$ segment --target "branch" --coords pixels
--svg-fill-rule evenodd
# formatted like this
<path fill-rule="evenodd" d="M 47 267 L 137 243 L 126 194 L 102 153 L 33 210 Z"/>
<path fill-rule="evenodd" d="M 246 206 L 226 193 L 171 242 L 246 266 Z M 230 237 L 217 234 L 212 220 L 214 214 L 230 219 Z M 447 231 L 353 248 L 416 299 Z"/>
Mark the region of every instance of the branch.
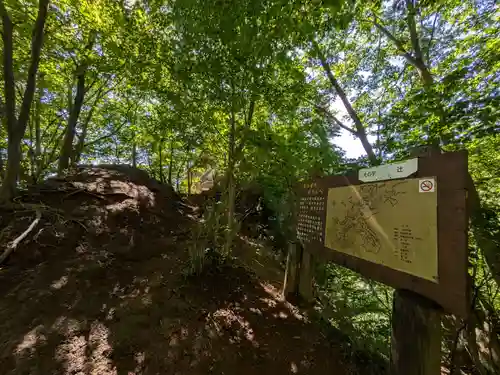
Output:
<path fill-rule="evenodd" d="M 0 264 L 2 264 L 9 255 L 16 249 L 19 244 L 36 226 L 40 221 L 41 217 L 41 212 L 40 210 L 36 210 L 36 217 L 35 219 L 25 231 L 7 246 L 7 248 L 0 257 Z"/>
<path fill-rule="evenodd" d="M 418 37 L 415 35 L 417 39 L 417 43 L 415 46 L 420 56 L 417 58 L 408 53 L 400 41 L 391 34 L 385 27 L 381 25 L 374 18 L 373 22 L 376 27 L 393 42 L 406 60 L 410 64 L 417 70 L 423 82 L 424 86 L 428 87 L 433 84 L 433 78 L 427 66 L 421 57 L 421 53 L 419 44 L 418 43 Z"/>
<path fill-rule="evenodd" d="M 392 41 L 402 55 L 410 64 L 414 66 L 417 64 L 416 60 L 404 47 L 401 41 L 396 38 L 393 34 L 391 34 L 389 30 L 382 25 L 378 23 L 376 19 L 374 19 L 373 22 L 376 27 L 390 40 Z"/>
<path fill-rule="evenodd" d="M 52 149 L 50 153 L 46 156 L 44 161 L 43 168 L 41 168 L 41 170 L 45 170 L 46 168 L 50 166 L 51 163 L 55 162 L 58 158 L 56 152 L 60 150 L 58 146 L 64 135 L 64 129 L 59 135 L 57 134 L 58 130 L 57 128 L 56 131 L 51 139 L 52 140 L 56 140 Z"/>
<path fill-rule="evenodd" d="M 63 117 L 55 113 L 55 118 L 54 118 L 46 125 L 45 125 L 40 137 L 42 139 L 44 139 L 49 130 L 50 127 L 55 124 L 55 122 L 59 120 L 61 123 L 62 118 Z"/>
<path fill-rule="evenodd" d="M 246 127 L 249 128 L 252 122 L 255 106 L 255 98 L 252 98 L 252 99 L 249 106 L 249 111 L 248 115 L 245 120 Z"/>
<path fill-rule="evenodd" d="M 322 113 L 328 118 L 333 121 L 341 128 L 356 136 L 358 136 L 357 132 L 353 129 L 344 124 L 335 116 L 329 111 L 325 108 L 324 108 L 319 105 L 315 105 L 313 104 L 317 111 L 321 112 Z"/>
<path fill-rule="evenodd" d="M 438 11 L 438 12 L 436 12 L 432 27 L 432 28 L 428 44 L 427 45 L 426 56 L 426 60 L 429 61 L 430 55 L 430 51 L 434 37 L 435 30 L 436 28 L 436 24 L 439 17 L 438 14 L 440 13 L 438 13 L 441 9 L 441 6 Z"/>
<path fill-rule="evenodd" d="M 40 166 L 35 176 L 35 180 L 38 181 L 43 172 L 49 167 L 51 163 L 55 162 L 58 158 L 56 153 L 59 149 L 58 146 L 64 134 L 64 130 L 57 139 L 56 138 L 58 131 L 57 127 L 54 134 L 52 135 L 49 143 L 53 143 L 51 142 L 56 139 L 54 146 L 49 154 L 46 152 L 48 147 L 44 147 L 44 151 L 42 155 L 42 159 L 40 162 Z"/>
<path fill-rule="evenodd" d="M 116 128 L 111 132 L 105 135 L 98 138 L 87 143 L 85 143 L 84 147 L 87 147 L 95 144 L 101 141 L 111 137 L 117 134 L 123 127 L 128 121 L 128 119 L 124 121 Z"/>
<path fill-rule="evenodd" d="M 90 84 L 89 86 L 84 89 L 85 93 L 89 92 L 93 87 L 99 80 L 99 77 L 96 77 Z"/>
<path fill-rule="evenodd" d="M 88 146 L 92 145 L 101 141 L 108 138 L 112 137 L 112 136 L 117 134 L 125 125 L 129 120 L 130 112 L 133 106 L 133 104 L 129 104 L 126 111 L 126 119 L 114 130 L 108 134 L 107 134 L 87 143 L 85 143 L 83 148 L 82 149 Z M 134 111 L 137 111 L 138 105 L 136 105 Z"/>
<path fill-rule="evenodd" d="M 111 91 L 111 90 L 104 92 L 103 91 L 105 85 L 102 85 L 97 92 L 96 96 L 95 94 L 95 99 L 84 122 L 84 127 L 85 127 L 90 123 L 94 110 L 98 103 L 105 95 Z"/>
<path fill-rule="evenodd" d="M 116 87 L 120 82 L 117 83 L 104 92 L 101 91 L 113 80 L 110 76 L 99 88 L 92 93 L 92 95 L 87 95 L 85 99 L 85 102 L 93 101 L 97 94 L 101 99 L 103 97 L 115 89 Z"/>

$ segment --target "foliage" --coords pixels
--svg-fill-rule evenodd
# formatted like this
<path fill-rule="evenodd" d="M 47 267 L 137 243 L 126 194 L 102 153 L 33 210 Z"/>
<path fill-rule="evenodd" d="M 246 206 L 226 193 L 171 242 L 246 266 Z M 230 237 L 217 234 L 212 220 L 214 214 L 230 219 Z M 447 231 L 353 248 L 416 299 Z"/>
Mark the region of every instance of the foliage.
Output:
<path fill-rule="evenodd" d="M 235 231 L 242 216 L 230 214 L 241 190 L 255 185 L 273 214 L 273 230 L 284 238 L 290 238 L 292 211 L 290 192 L 297 181 L 312 176 L 341 173 L 350 168 L 406 157 L 413 147 L 438 142 L 446 150 L 469 149 L 469 165 L 481 202 L 481 238 L 486 238 L 489 253 L 498 254 L 500 227 L 500 153 L 499 123 L 500 13 L 494 1 L 430 1 L 398 0 L 363 2 L 347 0 L 241 0 L 157 0 L 139 1 L 85 0 L 53 0 L 49 3 L 36 85 L 26 130 L 20 137 L 21 158 L 17 186 L 21 188 L 67 169 L 61 161 L 65 143 L 70 167 L 78 163 L 127 163 L 147 170 L 152 176 L 175 187 L 181 194 L 200 192 L 200 178 L 206 171 L 213 171 L 226 196 L 216 209 L 227 218 L 208 227 L 215 235 L 218 246 L 222 246 L 223 230 Z M 327 319 L 353 336 L 361 347 L 388 355 L 390 290 L 338 267 L 327 264 L 318 275 L 317 282 L 326 311 L 336 311 Z M 27 92 L 34 23 L 39 1 L 0 0 L 13 23 L 13 70 L 15 81 L 15 117 L 19 116 L 23 95 Z M 497 278 L 484 246 L 473 231 L 471 269 L 481 301 L 477 308 L 487 311 L 498 330 L 500 303 Z M 3 125 L 0 130 L 0 171 L 3 179 L 7 166 L 7 148 L 13 141 L 7 130 L 6 69 L 1 70 L 0 113 Z M 360 139 L 367 154 L 354 161 L 346 159 L 336 137 L 347 132 Z M 194 255 L 204 253 L 206 246 L 193 247 Z M 8 64 L 4 49 L 0 52 L 4 69 Z M 207 235 L 207 228 L 200 230 L 200 238 Z M 4 17 L 2 24 L 4 34 L 7 30 Z"/>

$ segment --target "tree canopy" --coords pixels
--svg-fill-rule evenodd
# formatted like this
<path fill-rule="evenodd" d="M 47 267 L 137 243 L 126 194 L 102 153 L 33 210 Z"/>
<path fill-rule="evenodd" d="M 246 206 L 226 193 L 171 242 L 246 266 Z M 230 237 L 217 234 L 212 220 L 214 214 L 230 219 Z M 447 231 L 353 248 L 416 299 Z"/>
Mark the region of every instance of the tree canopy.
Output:
<path fill-rule="evenodd" d="M 267 204 L 272 208 L 284 232 L 290 215 L 290 192 L 298 180 L 406 158 L 415 146 L 436 145 L 447 151 L 467 149 L 477 206 L 472 215 L 471 268 L 478 295 L 474 309 L 489 312 L 487 337 L 493 337 L 499 321 L 500 234 L 500 11 L 494 1 L 456 0 L 431 1 L 279 0 L 0 0 L 2 39 L 0 85 L 0 148 L 1 200 L 11 200 L 19 190 L 55 174 L 63 175 L 77 164 L 123 163 L 147 170 L 152 176 L 185 194 L 201 192 L 201 177 L 211 171 L 224 191 L 228 227 L 226 243 L 228 250 L 238 226 L 234 204 L 241 188 L 258 185 Z M 387 312 L 391 303 L 385 287 L 368 283 L 351 282 L 360 278 L 330 265 L 323 270 L 317 284 L 333 304 L 355 292 L 363 295 L 349 306 L 360 313 L 349 322 L 349 328 L 364 325 L 364 342 L 385 346 L 388 327 Z M 477 349 L 468 349 L 482 374 L 500 369 L 499 357 L 486 359 Z M 362 144 L 365 154 L 349 159 L 339 138 L 344 133 Z M 468 345 L 480 339 L 472 330 Z M 498 335 L 488 343 L 500 349 Z"/>

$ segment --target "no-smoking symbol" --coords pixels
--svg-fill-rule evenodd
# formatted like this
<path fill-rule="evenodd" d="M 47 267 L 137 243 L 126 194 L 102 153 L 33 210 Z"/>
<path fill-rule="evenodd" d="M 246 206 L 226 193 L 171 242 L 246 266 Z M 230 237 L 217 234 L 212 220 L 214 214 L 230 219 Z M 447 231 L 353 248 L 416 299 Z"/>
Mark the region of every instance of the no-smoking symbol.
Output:
<path fill-rule="evenodd" d="M 435 190 L 435 184 L 434 179 L 423 179 L 419 181 L 419 192 L 434 192 Z"/>

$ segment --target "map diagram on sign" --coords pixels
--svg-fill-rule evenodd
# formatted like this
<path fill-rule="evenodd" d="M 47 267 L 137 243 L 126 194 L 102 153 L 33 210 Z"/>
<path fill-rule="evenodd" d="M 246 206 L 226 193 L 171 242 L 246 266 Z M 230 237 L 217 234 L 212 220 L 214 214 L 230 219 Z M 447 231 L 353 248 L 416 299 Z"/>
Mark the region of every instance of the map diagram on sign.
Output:
<path fill-rule="evenodd" d="M 434 178 L 428 178 L 424 184 L 422 179 L 412 179 L 388 181 L 333 188 L 328 189 L 325 236 L 325 247 L 344 253 L 434 282 L 438 282 L 437 219 L 437 189 Z M 432 189 L 426 188 L 428 181 L 432 184 Z"/>

